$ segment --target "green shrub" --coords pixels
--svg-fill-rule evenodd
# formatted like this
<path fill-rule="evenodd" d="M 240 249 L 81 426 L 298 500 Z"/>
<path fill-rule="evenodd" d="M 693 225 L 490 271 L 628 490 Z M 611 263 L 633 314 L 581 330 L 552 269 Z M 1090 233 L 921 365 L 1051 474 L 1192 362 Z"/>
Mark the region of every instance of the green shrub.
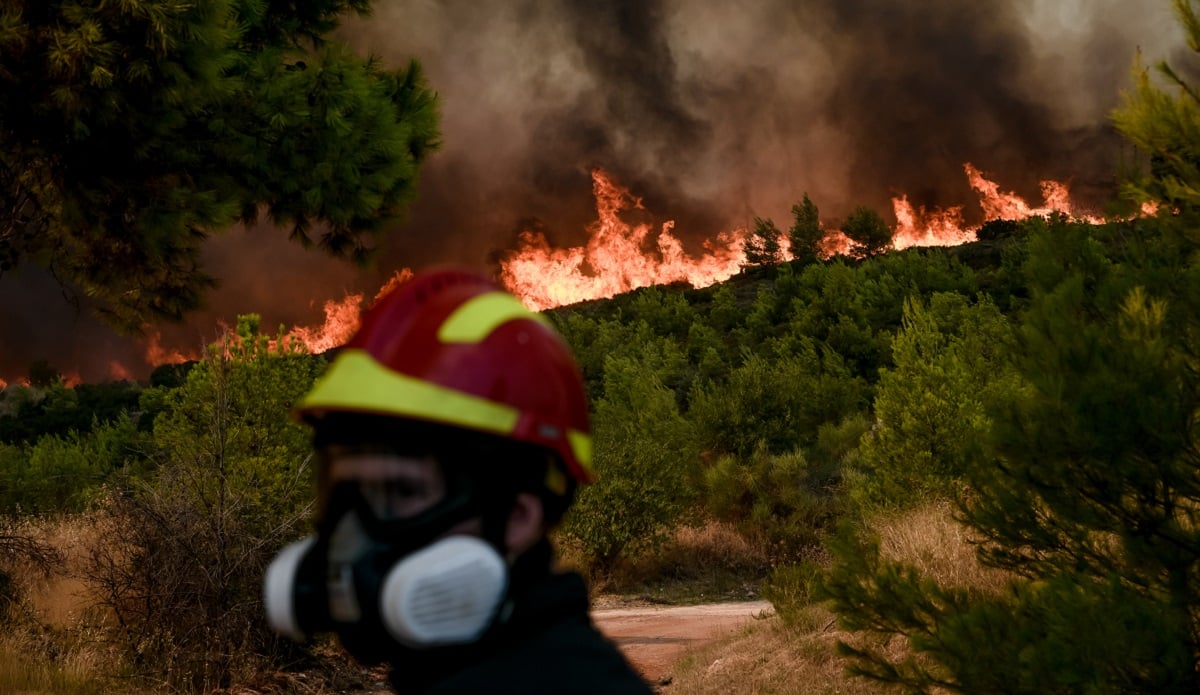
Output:
<path fill-rule="evenodd" d="M 762 584 L 761 593 L 764 599 L 769 601 L 784 624 L 790 626 L 797 626 L 808 615 L 808 610 L 815 601 L 822 569 L 815 561 L 808 560 L 795 564 L 784 564 L 776 567 Z"/>
<path fill-rule="evenodd" d="M 593 417 L 594 459 L 599 481 L 581 490 L 578 501 L 564 521 L 564 533 L 575 538 L 602 571 L 610 567 L 620 556 L 653 546 L 682 521 L 695 496 L 688 481 L 697 455 L 688 425 L 680 415 L 674 394 L 645 363 L 626 358 L 609 358 L 605 373 L 605 397 L 595 405 Z"/>
<path fill-rule="evenodd" d="M 723 456 L 704 471 L 702 487 L 706 509 L 717 518 L 735 523 L 743 533 L 769 546 L 776 557 L 792 559 L 819 545 L 823 528 L 838 513 L 840 501 L 835 492 L 836 468 L 811 462 L 801 450 L 786 454 L 771 454 L 763 447 L 748 458 L 742 459 L 732 455 Z"/>
<path fill-rule="evenodd" d="M 816 346 L 810 341 L 797 347 L 795 354 L 771 358 L 746 352 L 742 366 L 733 370 L 725 383 L 708 382 L 696 388 L 691 396 L 688 417 L 694 424 L 699 445 L 705 450 L 718 455 L 730 454 L 746 459 L 763 446 L 769 453 L 782 453 L 813 444 L 821 424 L 838 421 L 865 405 L 868 390 L 864 381 L 852 375 L 836 355 L 829 353 L 819 356 Z"/>
<path fill-rule="evenodd" d="M 265 567 L 279 547 L 303 534 L 313 496 L 308 432 L 289 417 L 289 409 L 309 388 L 325 362 L 287 347 L 274 347 L 257 332 L 257 316 L 240 318 L 237 334 L 210 348 L 207 358 L 189 372 L 182 387 L 159 394 L 162 410 L 155 422 L 152 441 L 156 469 L 151 477 L 114 486 L 93 514 L 100 543 L 94 547 L 86 578 L 99 601 L 116 616 L 104 635 L 139 676 L 161 688 L 198 691 L 226 688 L 245 670 L 267 663 L 280 644 L 264 623 L 260 587 Z"/>
<path fill-rule="evenodd" d="M 1006 320 L 986 298 L 973 306 L 958 294 L 936 294 L 928 307 L 918 301 L 906 301 L 903 328 L 892 343 L 894 368 L 882 371 L 874 403 L 875 425 L 864 439 L 855 464 L 846 476 L 851 498 L 862 508 L 906 508 L 932 496 L 952 496 L 966 465 L 984 455 L 990 424 L 986 411 L 987 401 L 1016 386 L 1000 351 L 1009 334 Z"/>

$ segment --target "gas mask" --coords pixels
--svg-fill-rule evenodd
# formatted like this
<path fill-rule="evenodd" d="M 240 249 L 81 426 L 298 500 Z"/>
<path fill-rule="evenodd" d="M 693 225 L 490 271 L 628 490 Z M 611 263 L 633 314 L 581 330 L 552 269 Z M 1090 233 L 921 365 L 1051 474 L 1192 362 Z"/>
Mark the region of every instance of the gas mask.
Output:
<path fill-rule="evenodd" d="M 492 543 L 473 536 L 444 534 L 467 518 L 486 516 L 472 494 L 460 490 L 413 518 L 388 519 L 384 508 L 355 482 L 343 481 L 333 487 L 316 534 L 285 547 L 267 569 L 264 581 L 264 601 L 269 624 L 274 630 L 299 642 L 317 632 L 336 632 L 345 648 L 363 664 L 384 661 L 396 648 L 421 649 L 474 643 L 495 623 L 508 589 L 508 566 Z"/>

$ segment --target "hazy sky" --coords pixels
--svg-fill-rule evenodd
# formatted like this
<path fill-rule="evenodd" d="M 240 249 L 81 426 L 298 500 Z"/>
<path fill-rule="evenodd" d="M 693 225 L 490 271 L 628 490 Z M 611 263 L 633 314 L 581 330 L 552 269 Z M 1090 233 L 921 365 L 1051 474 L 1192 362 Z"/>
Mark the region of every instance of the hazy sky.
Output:
<path fill-rule="evenodd" d="M 212 242 L 205 263 L 223 284 L 187 325 L 164 328 L 168 342 L 197 347 L 240 313 L 263 313 L 265 325 L 317 322 L 322 300 L 374 289 L 400 267 L 454 261 L 485 268 L 527 228 L 539 228 L 557 245 L 579 245 L 594 214 L 589 171 L 602 166 L 636 194 L 656 220 L 674 219 L 678 236 L 692 244 L 760 216 L 785 220 L 791 205 L 808 193 L 829 221 L 862 203 L 890 216 L 889 197 L 903 193 L 920 206 L 966 205 L 966 217 L 979 214 L 961 167 L 970 161 L 1002 186 L 1036 200 L 1040 179 L 1066 180 L 1078 199 L 1099 204 L 1112 194 L 1117 163 L 1133 154 L 1111 130 L 1108 117 L 1129 77 L 1134 55 L 1183 62 L 1182 42 L 1167 0 L 937 0 L 686 1 L 379 0 L 371 17 L 346 23 L 339 35 L 363 53 L 372 52 L 395 66 L 417 57 L 441 99 L 444 146 L 423 169 L 418 203 L 383 241 L 377 268 L 361 272 L 295 248 L 275 229 L 235 230 Z M 80 371 L 87 381 L 105 379 L 111 359 L 121 360 L 143 378 L 148 372 L 136 342 L 114 336 L 94 319 L 75 313 L 45 275 L 31 272 L 0 279 L 0 379 L 22 375 L 35 358 Z"/>

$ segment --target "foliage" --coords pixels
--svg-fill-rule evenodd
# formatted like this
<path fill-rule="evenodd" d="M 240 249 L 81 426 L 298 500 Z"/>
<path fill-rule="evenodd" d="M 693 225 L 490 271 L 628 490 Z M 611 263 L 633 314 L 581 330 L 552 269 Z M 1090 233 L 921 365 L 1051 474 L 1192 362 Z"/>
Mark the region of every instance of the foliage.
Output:
<path fill-rule="evenodd" d="M 148 435 L 138 431 L 133 421 L 123 413 L 116 421 L 98 426 L 90 433 L 69 432 L 64 435 L 45 435 L 31 445 L 5 447 L 0 455 L 0 464 L 7 463 L 0 472 L 0 514 L 39 514 L 82 511 L 104 484 L 118 472 L 137 473 L 143 468 Z"/>
<path fill-rule="evenodd" d="M 802 264 L 807 264 L 817 261 L 820 256 L 820 242 L 824 239 L 825 232 L 820 226 L 818 209 L 805 192 L 802 202 L 792 206 L 793 223 L 787 232 L 793 259 Z"/>
<path fill-rule="evenodd" d="M 290 406 L 309 388 L 324 363 L 293 346 L 259 335 L 257 316 L 240 317 L 236 334 L 213 346 L 205 360 L 189 371 L 185 385 L 167 394 L 168 408 L 156 418 L 152 437 L 158 469 L 151 479 L 114 488 L 95 515 L 103 543 L 94 550 L 87 580 L 116 618 L 111 639 L 140 675 L 155 683 L 186 689 L 225 688 L 257 660 L 279 648 L 263 623 L 260 594 L 262 573 L 273 552 L 300 534 L 311 500 L 308 434 L 288 417 Z"/>
<path fill-rule="evenodd" d="M 867 396 L 867 390 L 862 380 L 852 375 L 837 355 L 830 352 L 821 357 L 812 342 L 798 347 L 797 352 L 770 359 L 749 353 L 744 356 L 744 363 L 732 371 L 727 381 L 721 384 L 710 382 L 700 385 L 692 395 L 689 417 L 695 424 L 697 444 L 714 455 L 731 454 L 743 459 L 751 457 L 760 448 L 771 454 L 785 453 L 814 443 L 820 424 L 835 422 L 862 407 Z"/>
<path fill-rule="evenodd" d="M 747 236 L 743 249 L 747 266 L 775 266 L 783 261 L 783 253 L 780 241 L 782 237 L 782 233 L 771 220 L 755 217 L 752 228 Z"/>
<path fill-rule="evenodd" d="M 1171 208 L 1195 210 L 1200 202 L 1200 95 L 1187 77 L 1187 73 L 1178 71 L 1164 60 L 1157 65 L 1157 72 L 1176 93 L 1172 94 L 1160 90 L 1138 57 L 1134 67 L 1134 90 L 1125 95 L 1123 106 L 1113 114 L 1115 123 L 1124 136 L 1149 156 L 1150 164 L 1149 170 L 1133 177 L 1127 182 L 1126 191 L 1133 200 L 1162 203 Z M 1173 0 L 1174 8 L 1194 52 L 1200 52 L 1200 23 L 1195 0 Z M 1196 229 L 1185 229 L 1195 242 Z"/>
<path fill-rule="evenodd" d="M 595 404 L 593 419 L 595 458 L 599 481 L 583 489 L 575 506 L 568 513 L 562 530 L 577 540 L 602 571 L 612 566 L 620 556 L 656 545 L 668 530 L 681 522 L 693 499 L 688 468 L 697 455 L 687 424 L 678 412 L 675 396 L 648 367 L 628 358 L 611 357 L 605 367 L 605 397 Z"/>
<path fill-rule="evenodd" d="M 928 496 L 951 496 L 966 467 L 986 454 L 985 443 L 991 424 L 984 405 L 1000 397 L 997 392 L 1017 388 L 1004 361 L 1008 327 L 1004 318 L 986 297 L 972 307 L 961 294 L 934 293 L 929 306 L 914 300 L 906 301 L 903 329 L 891 343 L 894 368 L 883 371 L 874 401 L 876 425 L 863 442 L 857 465 L 848 477 L 850 495 L 863 507 L 905 507 L 917 504 Z"/>
<path fill-rule="evenodd" d="M 180 363 L 166 363 L 159 365 L 152 370 L 149 380 L 151 386 L 173 388 L 180 386 L 185 382 L 187 374 L 196 363 L 194 360 Z"/>
<path fill-rule="evenodd" d="M 853 243 L 852 251 L 856 254 L 865 257 L 871 257 L 883 254 L 892 246 L 891 232 L 883 218 L 873 210 L 864 206 L 858 206 L 843 223 L 842 231 Z"/>
<path fill-rule="evenodd" d="M 176 318 L 197 306 L 212 280 L 200 265 L 203 239 L 240 221 L 252 226 L 263 212 L 272 224 L 290 227 L 293 238 L 340 256 L 363 258 L 369 235 L 402 210 L 412 197 L 419 163 L 437 143 L 435 98 L 424 84 L 418 64 L 392 71 L 324 40 L 343 12 L 366 13 L 368 0 L 160 2 L 137 0 L 110 3 L 16 0 L 0 9 L 0 210 L 0 273 L 29 263 L 49 269 L 62 282 L 89 297 L 112 324 L 134 330 L 153 318 Z"/>
<path fill-rule="evenodd" d="M 1034 299 L 1021 316 L 1011 358 L 1025 386 L 989 404 L 995 454 L 975 457 L 962 471 L 968 490 L 959 509 L 965 523 L 984 540 L 979 559 L 1019 577 L 1001 596 L 975 596 L 966 590 L 939 586 L 910 567 L 881 560 L 871 544 L 849 537 L 834 547 L 838 560 L 826 584 L 846 627 L 907 637 L 916 657 L 898 660 L 872 647 L 846 647 L 864 673 L 918 690 L 945 687 L 972 692 L 1193 691 L 1197 689 L 1200 553 L 1200 466 L 1194 421 L 1200 409 L 1199 315 L 1200 279 L 1192 252 L 1179 253 L 1177 225 L 1193 224 L 1187 216 L 1142 221 L 1104 245 L 1106 230 L 1059 223 L 1032 238 L 1025 272 Z"/>
<path fill-rule="evenodd" d="M 0 406 L 0 443 L 30 443 L 45 435 L 62 435 L 72 431 L 82 433 L 91 430 L 94 426 L 111 422 L 136 410 L 142 389 L 133 381 L 120 381 L 97 384 L 80 384 L 73 387 L 66 387 L 60 377 L 43 387 L 15 386 L 4 389 Z"/>
<path fill-rule="evenodd" d="M 763 599 L 769 601 L 777 614 L 785 625 L 797 625 L 806 615 L 808 610 L 814 603 L 818 592 L 821 569 L 817 562 L 810 560 L 794 564 L 785 564 L 777 566 L 763 582 L 761 590 Z"/>
<path fill-rule="evenodd" d="M 774 557 L 791 559 L 819 546 L 822 532 L 828 523 L 839 511 L 837 498 L 832 491 L 837 481 L 838 469 L 834 462 L 810 458 L 802 451 L 772 455 L 763 448 L 744 460 L 727 454 L 705 469 L 702 486 L 706 510 L 717 518 L 734 522 L 748 537 L 769 546 Z"/>

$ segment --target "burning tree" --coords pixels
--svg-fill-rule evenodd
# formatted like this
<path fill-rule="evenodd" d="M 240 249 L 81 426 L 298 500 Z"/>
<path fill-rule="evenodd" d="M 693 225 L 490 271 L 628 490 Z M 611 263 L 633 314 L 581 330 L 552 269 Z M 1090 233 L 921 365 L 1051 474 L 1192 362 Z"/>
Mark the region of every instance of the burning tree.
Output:
<path fill-rule="evenodd" d="M 29 263 L 49 268 L 59 280 L 95 299 L 102 314 L 119 327 L 137 327 L 149 318 L 177 318 L 200 303 L 202 293 L 213 281 L 200 266 L 199 251 L 206 237 L 240 222 L 252 225 L 263 213 L 271 223 L 290 227 L 292 238 L 342 257 L 362 258 L 368 251 L 369 234 L 411 201 L 418 166 L 437 142 L 436 105 L 416 63 L 393 71 L 324 40 L 343 12 L 367 13 L 370 0 L 270 3 L 259 0 L 210 0 L 202 3 L 133 1 L 115 3 L 15 0 L 0 8 L 0 273 Z"/>

